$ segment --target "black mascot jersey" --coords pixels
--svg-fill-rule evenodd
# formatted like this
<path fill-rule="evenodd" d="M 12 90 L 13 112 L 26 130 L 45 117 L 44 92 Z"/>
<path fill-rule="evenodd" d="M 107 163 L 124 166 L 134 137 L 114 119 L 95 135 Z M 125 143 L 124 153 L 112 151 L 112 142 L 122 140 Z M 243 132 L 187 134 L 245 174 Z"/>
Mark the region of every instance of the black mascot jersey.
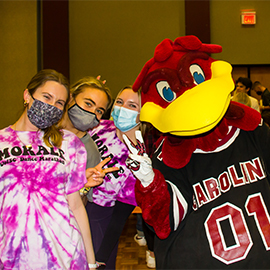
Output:
<path fill-rule="evenodd" d="M 153 167 L 158 169 L 163 175 L 167 183 L 171 198 L 170 207 L 170 219 L 171 233 L 166 239 L 155 238 L 155 253 L 160 255 L 156 258 L 159 269 L 247 269 L 251 268 L 270 269 L 270 221 L 269 210 L 265 205 L 270 205 L 269 171 L 270 167 L 270 129 L 265 125 L 260 125 L 253 131 L 244 131 L 234 127 L 230 127 L 230 132 L 217 149 L 212 152 L 204 152 L 198 149 L 192 154 L 190 161 L 186 166 L 180 169 L 174 169 L 167 166 L 162 162 L 162 141 L 153 157 Z M 179 216 L 179 208 L 184 209 L 183 216 Z"/>

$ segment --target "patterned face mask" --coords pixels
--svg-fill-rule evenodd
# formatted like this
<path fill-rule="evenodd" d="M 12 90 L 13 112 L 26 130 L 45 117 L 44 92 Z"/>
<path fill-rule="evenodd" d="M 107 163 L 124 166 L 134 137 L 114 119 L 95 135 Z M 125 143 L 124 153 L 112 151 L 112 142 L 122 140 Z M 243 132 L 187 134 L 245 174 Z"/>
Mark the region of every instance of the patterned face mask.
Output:
<path fill-rule="evenodd" d="M 129 131 L 130 130 L 140 124 L 138 123 L 140 122 L 136 123 L 136 121 L 138 113 L 137 111 L 131 110 L 123 107 L 115 106 L 114 107 L 114 108 L 111 114 L 111 115 L 113 118 L 114 123 L 117 128 L 123 132 Z"/>
<path fill-rule="evenodd" d="M 44 129 L 51 126 L 56 123 L 61 119 L 63 112 L 63 111 L 52 105 L 48 104 L 36 99 L 34 99 L 34 101 L 31 106 L 27 111 L 27 114 L 29 119 L 31 123 L 40 129 Z"/>
<path fill-rule="evenodd" d="M 85 110 L 75 103 L 75 104 L 68 109 L 68 114 L 70 119 L 72 123 L 75 128 L 81 131 L 85 131 L 91 129 L 95 127 L 99 124 L 99 121 L 96 116 L 95 113 L 90 112 Z"/>

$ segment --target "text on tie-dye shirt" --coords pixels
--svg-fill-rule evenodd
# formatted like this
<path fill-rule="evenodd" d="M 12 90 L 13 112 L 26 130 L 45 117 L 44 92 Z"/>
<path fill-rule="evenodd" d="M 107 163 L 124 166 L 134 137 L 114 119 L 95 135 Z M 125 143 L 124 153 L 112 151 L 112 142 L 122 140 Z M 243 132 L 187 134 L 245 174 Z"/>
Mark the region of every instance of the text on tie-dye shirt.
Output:
<path fill-rule="evenodd" d="M 50 148 L 43 143 L 43 132 L 26 132 L 14 131 L 9 127 L 0 131 L 0 269 L 35 269 L 88 269 L 83 241 L 76 221 L 68 206 L 67 195 L 75 192 L 82 188 L 86 182 L 85 173 L 86 152 L 82 143 L 75 135 L 68 131 L 64 131 L 64 138 L 61 148 Z"/>
<path fill-rule="evenodd" d="M 116 132 L 116 128 L 112 120 L 101 120 L 100 124 L 95 128 L 89 132 L 96 144 L 103 160 L 104 159 L 111 156 L 111 161 L 105 166 L 112 167 L 117 167 L 121 170 L 110 173 L 106 174 L 106 175 L 102 184 L 98 186 L 93 188 L 93 202 L 101 206 L 111 207 L 115 205 L 115 201 L 119 201 L 124 203 L 133 205 L 137 205 L 135 197 L 135 185 L 136 179 L 132 173 L 127 167 L 125 162 L 129 155 L 129 151 L 127 147 L 117 136 Z"/>

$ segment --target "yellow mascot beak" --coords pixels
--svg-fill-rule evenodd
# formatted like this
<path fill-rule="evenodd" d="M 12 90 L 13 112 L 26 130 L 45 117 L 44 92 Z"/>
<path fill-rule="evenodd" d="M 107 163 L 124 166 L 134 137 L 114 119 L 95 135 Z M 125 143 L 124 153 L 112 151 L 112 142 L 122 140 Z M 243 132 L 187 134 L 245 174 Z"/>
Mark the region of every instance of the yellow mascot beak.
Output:
<path fill-rule="evenodd" d="M 174 101 L 165 109 L 152 102 L 148 102 L 143 105 L 140 115 L 140 120 L 152 123 L 158 130 L 164 133 L 168 133 L 179 136 L 192 136 L 204 133 L 215 127 L 223 117 L 230 103 L 230 94 L 234 87 L 234 83 L 231 76 L 232 67 L 229 63 L 222 61 L 216 61 L 211 64 L 212 78 L 188 90 Z"/>

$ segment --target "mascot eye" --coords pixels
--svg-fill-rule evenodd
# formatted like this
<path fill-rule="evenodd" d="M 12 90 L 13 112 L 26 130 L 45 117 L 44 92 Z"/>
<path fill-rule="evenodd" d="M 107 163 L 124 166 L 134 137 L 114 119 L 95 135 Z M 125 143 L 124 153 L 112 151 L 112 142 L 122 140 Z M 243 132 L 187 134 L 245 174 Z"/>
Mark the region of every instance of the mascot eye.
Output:
<path fill-rule="evenodd" d="M 189 69 L 190 69 L 191 75 L 193 76 L 194 80 L 194 84 L 198 85 L 199 84 L 205 81 L 205 76 L 203 71 L 199 65 L 195 64 L 194 64 L 192 65 L 191 65 Z"/>
<path fill-rule="evenodd" d="M 175 92 L 172 91 L 168 83 L 169 82 L 163 81 L 161 81 L 156 84 L 156 89 L 157 87 L 158 92 L 163 99 L 168 102 L 172 102 L 176 97 L 176 96 Z"/>

